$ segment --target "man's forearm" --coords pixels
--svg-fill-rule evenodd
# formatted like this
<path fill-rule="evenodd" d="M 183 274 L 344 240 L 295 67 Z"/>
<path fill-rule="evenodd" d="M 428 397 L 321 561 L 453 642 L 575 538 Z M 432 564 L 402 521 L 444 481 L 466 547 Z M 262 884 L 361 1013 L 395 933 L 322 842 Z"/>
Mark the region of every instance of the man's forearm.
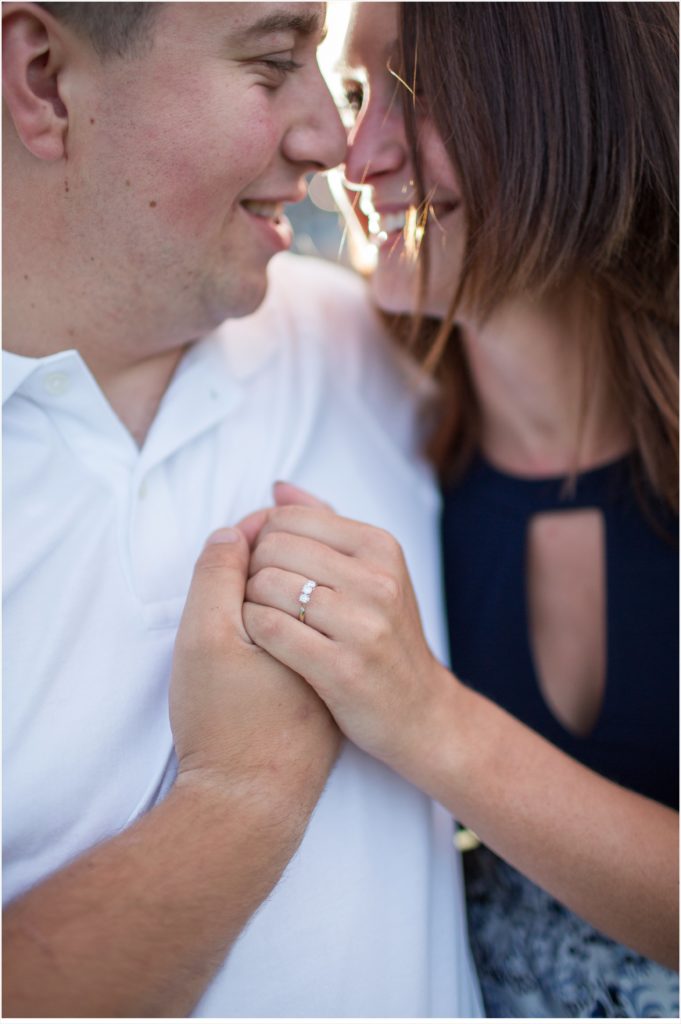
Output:
<path fill-rule="evenodd" d="M 226 796 L 219 785 L 179 781 L 164 802 L 123 833 L 92 849 L 7 907 L 4 924 L 4 1013 L 9 1016 L 170 1016 L 185 1016 L 191 1011 L 247 920 L 271 890 L 298 845 L 323 782 L 317 788 L 311 780 L 307 793 L 285 797 L 279 793 L 245 788 L 237 795 Z"/>

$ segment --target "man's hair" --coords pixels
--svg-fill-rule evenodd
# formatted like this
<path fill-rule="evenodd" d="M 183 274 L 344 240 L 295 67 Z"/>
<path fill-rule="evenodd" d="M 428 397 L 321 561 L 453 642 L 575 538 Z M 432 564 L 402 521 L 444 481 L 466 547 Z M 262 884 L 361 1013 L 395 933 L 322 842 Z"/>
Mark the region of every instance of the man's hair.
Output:
<path fill-rule="evenodd" d="M 101 2 L 83 3 L 60 2 L 56 3 L 43 3 L 39 5 L 54 17 L 88 40 L 102 61 L 113 56 L 121 58 L 141 55 L 151 45 L 153 23 L 161 4 L 137 2 Z"/>

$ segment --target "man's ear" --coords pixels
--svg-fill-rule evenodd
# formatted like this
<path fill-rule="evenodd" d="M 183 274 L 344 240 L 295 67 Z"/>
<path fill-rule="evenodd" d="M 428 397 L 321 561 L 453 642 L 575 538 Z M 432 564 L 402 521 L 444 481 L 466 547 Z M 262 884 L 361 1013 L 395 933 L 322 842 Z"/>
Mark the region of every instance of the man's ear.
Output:
<path fill-rule="evenodd" d="M 3 58 L 3 94 L 5 107 L 24 146 L 38 159 L 50 161 L 61 160 L 66 154 L 66 141 L 68 122 L 68 114 L 59 92 L 59 82 L 65 54 L 63 38 L 56 21 L 38 5 L 29 3 L 4 3 L 3 8 L 2 54 Z"/>

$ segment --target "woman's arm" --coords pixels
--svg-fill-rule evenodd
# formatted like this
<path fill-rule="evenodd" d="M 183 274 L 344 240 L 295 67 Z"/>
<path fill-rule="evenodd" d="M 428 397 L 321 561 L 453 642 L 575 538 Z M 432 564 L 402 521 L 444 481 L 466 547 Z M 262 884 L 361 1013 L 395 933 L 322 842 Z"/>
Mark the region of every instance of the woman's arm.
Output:
<path fill-rule="evenodd" d="M 253 552 L 243 621 L 255 642 L 307 679 L 328 706 L 342 730 L 356 743 L 445 805 L 492 849 L 606 934 L 650 957 L 676 969 L 678 953 L 678 815 L 662 805 L 616 785 L 573 760 L 491 702 L 463 685 L 435 659 L 424 640 L 416 600 L 398 542 L 382 531 L 337 516 L 323 508 L 281 507 L 270 512 Z M 307 578 L 317 582 L 302 623 L 298 619 L 298 595 Z"/>

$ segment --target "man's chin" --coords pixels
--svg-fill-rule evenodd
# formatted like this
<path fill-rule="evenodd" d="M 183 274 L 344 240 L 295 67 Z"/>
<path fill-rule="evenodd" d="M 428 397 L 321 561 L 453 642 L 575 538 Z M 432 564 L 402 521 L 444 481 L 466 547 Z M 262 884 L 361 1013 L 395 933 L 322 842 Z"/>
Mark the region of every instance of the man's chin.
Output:
<path fill-rule="evenodd" d="M 262 270 L 240 278 L 238 289 L 230 288 L 230 293 L 221 304 L 221 313 L 220 322 L 225 320 L 243 318 L 255 312 L 262 304 L 267 294 L 268 284 L 266 269 L 264 266 Z"/>

